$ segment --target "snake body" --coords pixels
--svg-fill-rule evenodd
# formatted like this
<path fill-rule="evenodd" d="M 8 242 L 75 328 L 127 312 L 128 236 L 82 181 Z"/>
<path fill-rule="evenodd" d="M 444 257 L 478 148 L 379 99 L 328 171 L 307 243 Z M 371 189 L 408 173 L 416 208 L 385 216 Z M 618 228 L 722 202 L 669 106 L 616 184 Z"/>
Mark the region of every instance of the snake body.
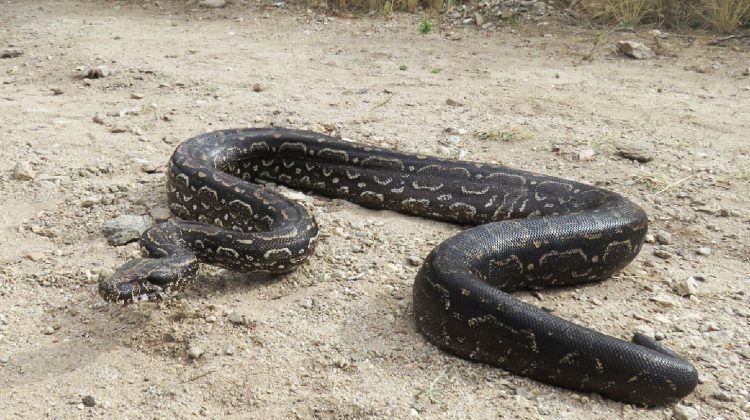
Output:
<path fill-rule="evenodd" d="M 656 405 L 677 401 L 691 392 L 697 384 L 697 372 L 691 364 L 648 337 L 636 334 L 632 343 L 616 339 L 562 319 L 509 295 L 514 290 L 578 284 L 606 279 L 629 263 L 639 253 L 647 228 L 647 216 L 638 206 L 617 194 L 585 184 L 494 165 L 421 156 L 347 142 L 312 132 L 272 128 L 225 130 L 199 135 L 179 145 L 168 163 L 168 193 L 171 211 L 181 219 L 162 223 L 145 232 L 141 240 L 146 257 L 128 262 L 100 284 L 100 294 L 109 301 L 135 301 L 179 288 L 195 277 L 199 262 L 245 272 L 290 272 L 311 256 L 318 238 L 318 226 L 306 208 L 252 181 L 260 179 L 378 209 L 388 209 L 407 214 L 473 226 L 437 246 L 426 258 L 414 284 L 413 306 L 417 327 L 428 339 L 449 353 L 500 367 L 546 383 L 580 391 L 594 392 L 622 402 Z"/>

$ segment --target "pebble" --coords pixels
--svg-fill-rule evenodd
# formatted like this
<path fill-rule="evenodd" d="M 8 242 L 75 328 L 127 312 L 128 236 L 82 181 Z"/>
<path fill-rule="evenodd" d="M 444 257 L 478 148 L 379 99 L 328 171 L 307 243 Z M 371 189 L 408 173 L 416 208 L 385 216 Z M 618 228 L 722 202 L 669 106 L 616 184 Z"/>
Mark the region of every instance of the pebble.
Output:
<path fill-rule="evenodd" d="M 460 107 L 464 104 L 456 100 L 450 98 L 446 100 L 446 104 L 453 107 Z"/>
<path fill-rule="evenodd" d="M 245 320 L 243 316 L 240 313 L 236 312 L 230 312 L 228 316 L 228 321 L 232 323 L 237 325 L 241 325 L 245 324 Z"/>
<path fill-rule="evenodd" d="M 253 83 L 251 87 L 252 91 L 255 92 L 261 92 L 264 90 L 261 84 L 257 83 Z"/>
<path fill-rule="evenodd" d="M 660 294 L 652 297 L 649 299 L 661 306 L 667 308 L 671 308 L 678 307 L 679 303 L 670 296 L 664 294 Z"/>
<path fill-rule="evenodd" d="M 201 357 L 204 353 L 205 352 L 200 346 L 196 345 L 190 345 L 187 351 L 188 357 L 193 360 L 196 360 Z"/>
<path fill-rule="evenodd" d="M 88 396 L 84 396 L 81 401 L 84 406 L 88 407 L 92 407 L 96 406 L 96 401 L 94 397 L 90 395 L 86 395 Z"/>
<path fill-rule="evenodd" d="M 54 95 L 61 95 L 65 92 L 64 91 L 62 88 L 58 87 L 53 87 L 49 89 L 53 92 Z"/>
<path fill-rule="evenodd" d="M 218 321 L 217 317 L 214 315 L 209 315 L 204 318 L 207 323 L 214 323 Z"/>
<path fill-rule="evenodd" d="M 696 254 L 703 256 L 707 256 L 711 254 L 712 252 L 711 248 L 707 247 L 700 247 L 696 250 Z"/>
<path fill-rule="evenodd" d="M 590 161 L 594 159 L 596 154 L 595 150 L 591 148 L 587 148 L 577 152 L 577 156 L 578 160 L 583 161 Z"/>
<path fill-rule="evenodd" d="M 672 241 L 672 237 L 670 233 L 665 231 L 658 231 L 655 236 L 655 240 L 660 244 L 665 245 L 669 245 Z"/>
<path fill-rule="evenodd" d="M 82 199 L 79 203 L 80 206 L 85 208 L 89 208 L 94 206 L 102 201 L 102 197 L 97 195 L 92 195 L 94 196 L 88 196 Z"/>
<path fill-rule="evenodd" d="M 644 240 L 647 243 L 651 244 L 655 243 L 655 236 L 652 234 L 649 233 L 645 235 Z"/>
<path fill-rule="evenodd" d="M 126 123 L 122 121 L 117 121 L 114 125 L 110 130 L 113 133 L 125 133 L 125 132 L 129 131 L 129 129 Z"/>
<path fill-rule="evenodd" d="M 0 50 L 0 58 L 15 58 L 21 56 L 23 53 L 23 51 L 16 49 L 2 49 L 4 50 Z"/>
<path fill-rule="evenodd" d="M 656 57 L 656 53 L 652 49 L 641 43 L 633 41 L 617 41 L 617 50 L 627 56 L 631 58 L 638 59 L 647 59 Z"/>
<path fill-rule="evenodd" d="M 104 124 L 106 115 L 105 114 L 101 112 L 97 112 L 94 116 L 93 118 L 93 122 L 99 124 Z"/>
<path fill-rule="evenodd" d="M 642 142 L 623 142 L 616 144 L 617 154 L 627 159 L 631 159 L 643 163 L 653 160 L 653 152 L 651 147 L 648 143 Z"/>
<path fill-rule="evenodd" d="M 6 354 L 2 354 L 4 355 L 0 355 L 0 364 L 2 364 L 4 365 L 8 363 L 10 359 L 10 357 Z"/>
<path fill-rule="evenodd" d="M 683 296 L 696 295 L 698 291 L 697 282 L 693 276 L 690 276 L 685 279 L 678 282 L 675 286 L 675 291 L 678 295 Z"/>
<path fill-rule="evenodd" d="M 422 259 L 416 256 L 408 256 L 407 258 L 407 262 L 412 266 L 420 266 L 422 263 Z"/>
<path fill-rule="evenodd" d="M 157 222 L 162 222 L 167 220 L 171 217 L 171 213 L 169 209 L 164 207 L 153 207 L 149 209 L 150 216 Z"/>
<path fill-rule="evenodd" d="M 136 99 L 139 100 L 144 98 L 144 96 L 142 93 L 136 92 L 132 92 L 130 96 L 132 99 Z"/>
<path fill-rule="evenodd" d="M 745 69 L 742 74 L 745 76 L 750 76 L 750 67 L 749 67 Z"/>
<path fill-rule="evenodd" d="M 229 356 L 234 355 L 236 351 L 234 347 L 232 346 L 228 346 L 225 350 L 225 354 Z"/>
<path fill-rule="evenodd" d="M 26 161 L 18 161 L 14 167 L 12 174 L 12 178 L 17 180 L 28 181 L 33 180 L 36 176 L 36 175 L 30 163 Z"/>
<path fill-rule="evenodd" d="M 447 141 L 450 145 L 457 146 L 461 143 L 461 137 L 457 135 L 452 135 L 447 138 Z"/>
<path fill-rule="evenodd" d="M 108 67 L 104 65 L 99 66 L 86 68 L 84 75 L 84 78 L 92 79 L 96 79 L 106 77 L 111 73 Z"/>
<path fill-rule="evenodd" d="M 140 165 L 142 171 L 150 174 L 159 172 L 161 168 L 161 166 L 152 162 L 145 162 Z"/>
<path fill-rule="evenodd" d="M 698 410 L 693 407 L 681 404 L 677 404 L 673 409 L 673 413 L 672 415 L 673 419 L 678 420 L 694 420 L 698 418 L 699 414 Z"/>
<path fill-rule="evenodd" d="M 109 244 L 117 246 L 125 244 L 139 239 L 143 232 L 153 225 L 153 223 L 150 217 L 139 215 L 122 215 L 105 223 L 102 229 L 107 238 Z"/>
<path fill-rule="evenodd" d="M 665 259 L 670 259 L 672 256 L 672 254 L 664 250 L 660 249 L 655 249 L 653 253 L 655 256 L 667 260 Z"/>
<path fill-rule="evenodd" d="M 54 334 L 55 330 L 52 326 L 48 326 L 44 328 L 42 332 L 46 335 L 50 335 Z"/>
<path fill-rule="evenodd" d="M 226 4 L 226 0 L 201 0 L 198 4 L 199 6 L 209 8 L 220 8 L 225 6 Z"/>

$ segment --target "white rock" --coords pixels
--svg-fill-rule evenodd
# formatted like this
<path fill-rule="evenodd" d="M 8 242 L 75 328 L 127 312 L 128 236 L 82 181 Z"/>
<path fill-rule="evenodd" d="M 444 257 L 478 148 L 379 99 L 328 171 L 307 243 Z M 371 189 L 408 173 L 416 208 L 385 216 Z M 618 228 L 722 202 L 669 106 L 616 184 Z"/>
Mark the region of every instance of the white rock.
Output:
<path fill-rule="evenodd" d="M 678 403 L 673 409 L 673 419 L 678 420 L 694 420 L 698 418 L 699 414 L 698 410 L 690 406 L 683 405 Z"/>
<path fill-rule="evenodd" d="M 660 294 L 652 297 L 649 299 L 655 302 L 659 305 L 663 307 L 668 308 L 678 307 L 679 303 L 670 296 L 664 294 Z"/>
<path fill-rule="evenodd" d="M 641 43 L 636 42 L 632 41 L 618 41 L 617 46 L 617 50 L 629 57 L 636 59 L 645 59 L 652 58 L 656 57 L 656 53 L 650 48 Z"/>
<path fill-rule="evenodd" d="M 34 171 L 29 162 L 25 161 L 19 161 L 15 166 L 12 174 L 12 178 L 18 180 L 29 181 L 34 179 L 36 175 Z"/>
<path fill-rule="evenodd" d="M 226 0 L 202 0 L 199 2 L 199 6 L 210 8 L 220 8 L 226 6 Z"/>
<path fill-rule="evenodd" d="M 687 278 L 678 282 L 675 286 L 675 293 L 682 296 L 696 295 L 698 291 L 697 283 L 694 277 L 691 276 Z"/>

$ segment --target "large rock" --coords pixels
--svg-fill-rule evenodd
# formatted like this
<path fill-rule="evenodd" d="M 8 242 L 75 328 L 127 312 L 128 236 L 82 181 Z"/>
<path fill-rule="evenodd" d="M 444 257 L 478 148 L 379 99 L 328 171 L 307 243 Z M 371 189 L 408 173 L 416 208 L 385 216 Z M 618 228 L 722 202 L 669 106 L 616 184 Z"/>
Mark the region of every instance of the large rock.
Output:
<path fill-rule="evenodd" d="M 103 231 L 107 238 L 109 244 L 117 246 L 125 244 L 139 239 L 143 232 L 152 226 L 153 222 L 151 218 L 147 216 L 135 215 L 122 215 L 105 223 L 103 227 Z"/>
<path fill-rule="evenodd" d="M 652 58 L 656 57 L 656 53 L 652 49 L 641 43 L 633 41 L 618 41 L 617 46 L 618 51 L 624 54 L 629 57 L 636 59 L 645 59 Z"/>

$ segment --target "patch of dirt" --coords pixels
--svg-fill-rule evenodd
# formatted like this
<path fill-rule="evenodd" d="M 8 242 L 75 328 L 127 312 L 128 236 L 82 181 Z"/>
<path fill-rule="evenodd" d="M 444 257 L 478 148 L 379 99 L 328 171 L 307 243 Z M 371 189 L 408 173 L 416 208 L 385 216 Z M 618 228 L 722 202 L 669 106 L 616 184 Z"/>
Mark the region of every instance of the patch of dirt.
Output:
<path fill-rule="evenodd" d="M 418 15 L 398 15 L 393 19 L 335 18 L 258 3 L 235 2 L 226 8 L 206 9 L 182 2 L 5 1 L 0 12 L 0 48 L 23 52 L 0 59 L 0 414 L 9 417 L 275 417 L 660 418 L 672 415 L 672 407 L 645 409 L 560 389 L 447 355 L 428 343 L 415 329 L 411 311 L 411 285 L 417 270 L 406 257 L 420 257 L 461 228 L 321 198 L 313 199 L 324 236 L 313 260 L 294 273 L 274 278 L 236 274 L 204 266 L 199 283 L 169 301 L 126 306 L 105 304 L 95 291 L 98 279 L 139 253 L 137 244 L 110 247 L 101 231 L 104 223 L 122 214 L 148 215 L 167 205 L 162 168 L 177 143 L 195 134 L 220 128 L 271 125 L 335 132 L 360 143 L 493 162 L 597 184 L 621 193 L 643 206 L 651 217 L 651 231 L 672 234 L 668 244 L 647 243 L 638 259 L 610 281 L 583 287 L 542 292 L 542 301 L 525 292 L 519 297 L 554 310 L 559 315 L 626 340 L 636 329 L 652 334 L 697 365 L 703 382 L 676 410 L 696 409 L 703 418 L 748 417 L 749 345 L 750 114 L 750 54 L 743 48 L 709 47 L 699 38 L 671 37 L 659 40 L 657 59 L 630 60 L 614 52 L 616 41 L 628 38 L 657 48 L 648 33 L 604 33 L 542 21 L 493 33 L 462 27 L 420 35 Z M 645 141 L 653 161 L 638 163 L 617 156 L 618 143 Z M 691 275 L 698 281 L 695 297 L 681 297 L 673 291 Z M 31 181 L 13 173 L 18 162 L 29 162 Z M 82 79 L 91 70 L 102 78 Z"/>

